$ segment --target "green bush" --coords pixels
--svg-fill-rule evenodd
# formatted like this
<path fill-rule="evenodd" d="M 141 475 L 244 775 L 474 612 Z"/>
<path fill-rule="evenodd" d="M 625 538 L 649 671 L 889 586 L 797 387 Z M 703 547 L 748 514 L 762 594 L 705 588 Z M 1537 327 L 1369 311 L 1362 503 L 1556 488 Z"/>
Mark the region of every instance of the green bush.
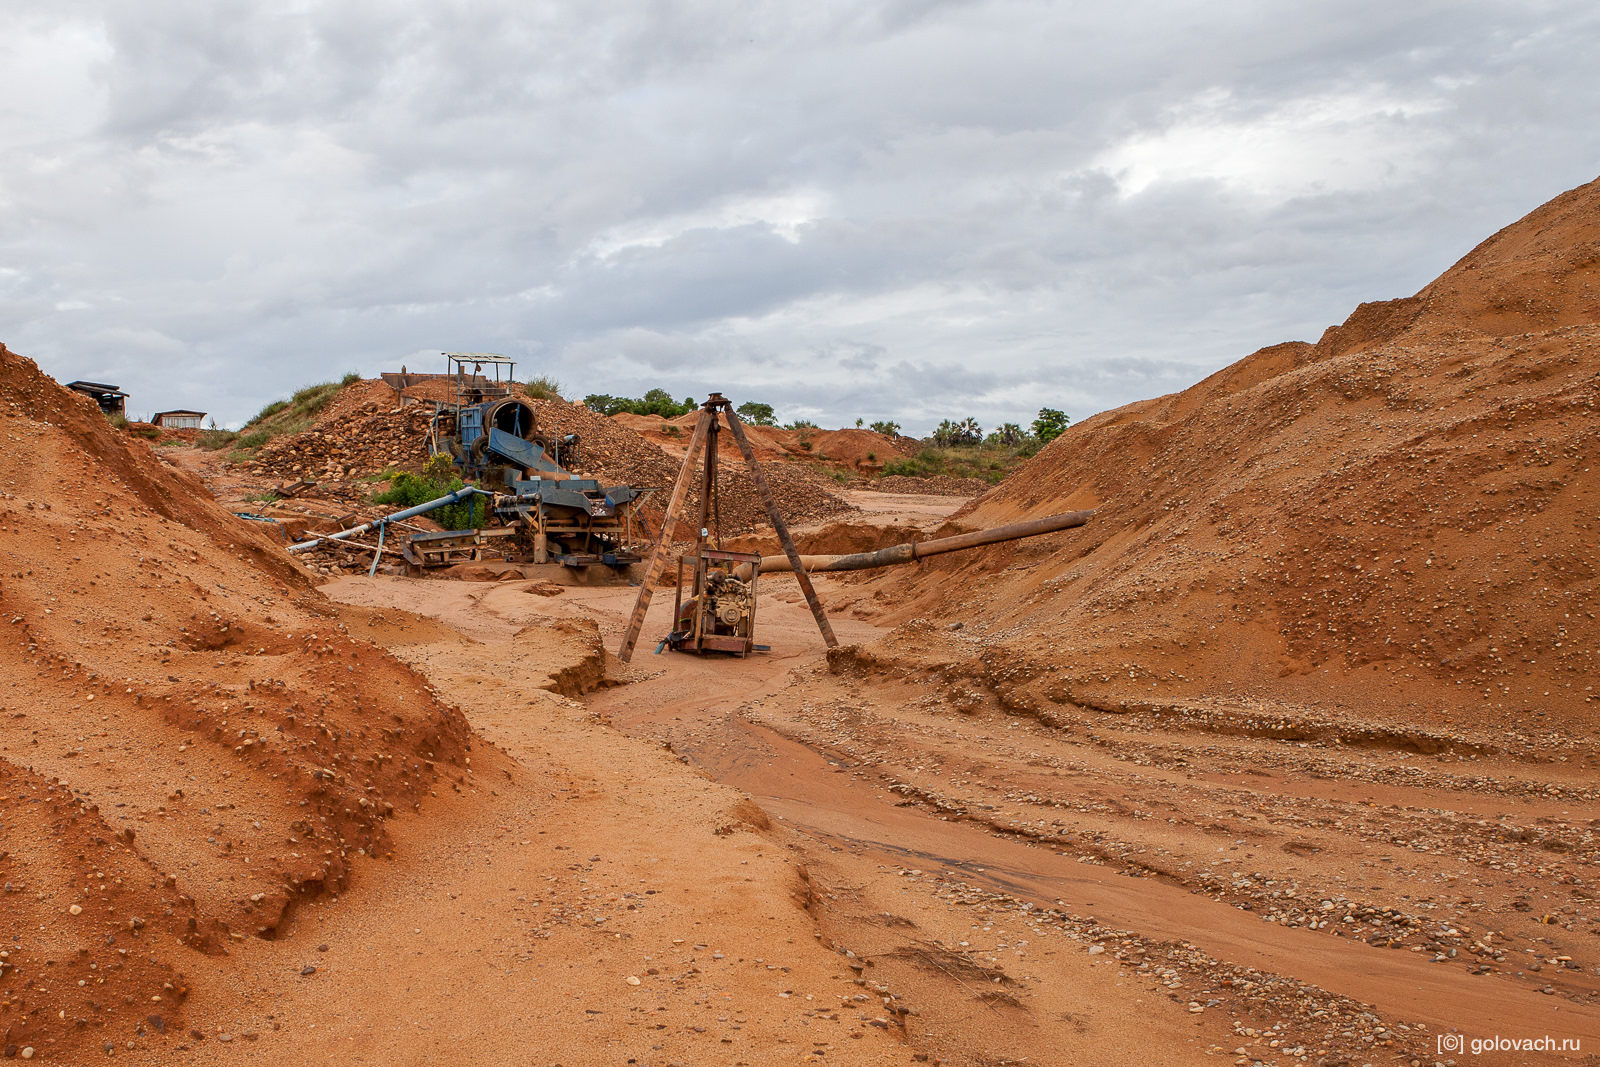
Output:
<path fill-rule="evenodd" d="M 373 497 L 373 503 L 395 506 L 399 510 L 423 504 L 463 488 L 465 483 L 457 476 L 431 476 L 400 472 L 390 479 L 390 489 Z M 432 520 L 446 529 L 474 529 L 482 524 L 486 511 L 482 497 L 475 496 L 459 504 L 443 506 L 425 514 Z M 430 469 L 438 470 L 437 466 L 430 461 Z"/>
<path fill-rule="evenodd" d="M 297 415 L 309 418 L 319 414 L 334 398 L 342 388 L 341 384 L 329 382 L 306 387 L 292 394 L 290 406 L 294 408 Z"/>
<path fill-rule="evenodd" d="M 996 447 L 986 444 L 978 446 L 961 446 L 946 448 L 934 446 L 923 447 L 914 457 L 892 458 L 882 470 L 882 474 L 924 477 L 944 476 L 977 479 L 992 484 L 998 483 L 1025 458 L 1025 448 Z"/>
<path fill-rule="evenodd" d="M 290 406 L 290 401 L 286 399 L 280 399 L 266 405 L 259 413 L 245 424 L 252 425 L 259 423 L 284 410 Z"/>
<path fill-rule="evenodd" d="M 249 451 L 258 449 L 274 436 L 269 430 L 255 430 L 250 433 L 236 438 L 234 443 L 238 449 Z"/>
<path fill-rule="evenodd" d="M 545 400 L 562 400 L 561 392 L 562 386 L 559 381 L 547 375 L 541 375 L 525 384 L 523 390 L 525 395 L 532 399 Z"/>
<path fill-rule="evenodd" d="M 350 386 L 362 380 L 358 372 L 353 371 L 348 373 L 340 380 L 339 384 L 341 388 Z"/>
<path fill-rule="evenodd" d="M 126 430 L 129 424 L 129 420 L 124 415 L 116 414 L 108 417 L 108 420 L 113 427 L 120 430 Z"/>
<path fill-rule="evenodd" d="M 897 475 L 917 477 L 929 477 L 944 473 L 944 460 L 942 454 L 936 449 L 924 448 L 916 456 L 892 460 L 885 465 L 882 474 L 887 475 Z"/>
<path fill-rule="evenodd" d="M 797 418 L 782 428 L 797 431 L 818 429 L 817 424 L 809 419 Z"/>
<path fill-rule="evenodd" d="M 161 433 L 160 429 L 154 426 L 145 426 L 132 431 L 136 435 L 151 440 L 157 439 Z"/>
<path fill-rule="evenodd" d="M 212 428 L 202 431 L 196 441 L 196 445 L 202 449 L 215 451 L 231 446 L 238 436 L 236 432 Z"/>

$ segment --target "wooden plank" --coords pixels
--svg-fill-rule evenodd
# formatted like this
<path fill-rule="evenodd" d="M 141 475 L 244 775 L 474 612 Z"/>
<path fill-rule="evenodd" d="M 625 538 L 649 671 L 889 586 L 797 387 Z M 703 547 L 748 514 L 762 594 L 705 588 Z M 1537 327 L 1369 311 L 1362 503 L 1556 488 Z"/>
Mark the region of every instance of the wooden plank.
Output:
<path fill-rule="evenodd" d="M 803 564 L 762 469 L 744 432 L 742 422 L 729 403 L 726 413 L 729 426 L 751 473 L 759 495 L 791 565 L 827 647 L 836 647 L 838 642 Z"/>
<path fill-rule="evenodd" d="M 705 444 L 707 433 L 707 419 L 715 417 L 713 413 L 702 411 L 689 445 L 683 466 L 664 515 L 661 533 L 652 550 L 641 584 L 636 604 L 618 651 L 618 658 L 625 663 L 629 661 L 643 625 L 655 584 L 666 561 L 673 529 L 694 473 L 694 466 Z"/>
<path fill-rule="evenodd" d="M 342 547 L 346 547 L 370 552 L 379 550 L 379 546 L 350 539 L 337 543 Z M 404 553 L 385 544 L 381 549 L 382 554 L 404 558 Z"/>
<path fill-rule="evenodd" d="M 699 640 L 700 647 L 704 649 L 742 654 L 748 653 L 753 643 L 747 638 L 712 635 L 704 635 Z"/>

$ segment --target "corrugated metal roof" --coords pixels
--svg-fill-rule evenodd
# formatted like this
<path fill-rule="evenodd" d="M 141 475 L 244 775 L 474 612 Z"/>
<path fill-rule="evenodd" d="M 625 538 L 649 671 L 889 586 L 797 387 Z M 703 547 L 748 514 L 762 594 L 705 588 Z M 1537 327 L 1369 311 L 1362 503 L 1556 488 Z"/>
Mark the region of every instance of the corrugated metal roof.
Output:
<path fill-rule="evenodd" d="M 129 394 L 121 391 L 119 386 L 85 381 L 74 381 L 67 384 L 67 388 L 82 392 L 93 393 L 100 393 L 127 397 Z"/>

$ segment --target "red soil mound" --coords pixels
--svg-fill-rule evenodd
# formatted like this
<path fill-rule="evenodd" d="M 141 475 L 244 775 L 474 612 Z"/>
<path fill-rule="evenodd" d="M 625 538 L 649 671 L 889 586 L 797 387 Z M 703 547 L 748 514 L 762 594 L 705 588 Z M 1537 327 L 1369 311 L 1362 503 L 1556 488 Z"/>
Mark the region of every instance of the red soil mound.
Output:
<path fill-rule="evenodd" d="M 886 462 L 902 455 L 914 454 L 915 449 L 907 441 L 889 437 L 869 430 L 848 428 L 839 430 L 822 430 L 806 435 L 812 446 L 810 450 L 818 459 L 834 461 L 858 470 L 880 470 Z M 784 431 L 795 435 L 797 446 L 804 449 L 805 441 L 798 432 Z"/>
<path fill-rule="evenodd" d="M 660 415 L 638 415 L 627 412 L 620 412 L 610 416 L 615 421 L 629 428 L 641 433 L 650 432 L 663 432 L 668 425 L 676 425 Z"/>
<path fill-rule="evenodd" d="M 1600 186 L 1598 181 L 1563 195 L 1481 245 L 1414 298 L 1364 306 L 1315 344 L 1289 343 L 1263 349 L 1181 393 L 1106 412 L 1075 426 L 1016 474 L 959 513 L 956 521 L 979 527 L 1081 507 L 1100 509 L 1088 527 L 985 552 L 952 556 L 879 578 L 914 598 L 898 615 L 971 619 L 960 640 L 1004 643 L 1015 656 L 1003 681 L 1018 708 L 1062 702 L 1117 708 L 1231 692 L 1418 724 L 1468 723 L 1503 738 L 1540 725 L 1589 729 L 1594 722 L 1600 631 L 1594 616 L 1600 518 L 1600 325 Z"/>
<path fill-rule="evenodd" d="M 145 444 L 114 431 L 94 406 L 0 346 L 0 415 L 8 443 L 0 459 L 0 524 L 4 530 L 0 599 L 10 640 L 0 646 L 6 729 L 0 749 L 0 869 L 8 937 L 0 997 L 6 1046 L 73 1063 L 143 1032 L 146 1043 L 178 1042 L 219 1001 L 221 990 L 191 990 L 181 973 L 192 953 L 225 953 L 279 933 L 303 902 L 349 886 L 360 865 L 390 852 L 393 818 L 418 808 L 440 779 L 467 776 L 468 731 L 460 713 L 441 704 L 413 669 L 346 633 L 339 614 L 259 530 L 219 509 L 196 482 L 164 465 Z"/>
<path fill-rule="evenodd" d="M 861 471 L 875 471 L 895 456 L 914 454 L 917 443 L 909 438 L 893 438 L 870 430 L 850 428 L 839 430 L 808 429 L 796 430 L 744 423 L 755 453 L 761 460 L 786 459 L 842 466 Z M 655 416 L 637 416 L 624 413 L 611 417 L 666 448 L 684 448 L 698 418 L 698 411 L 670 420 Z M 719 421 L 726 427 L 726 417 L 719 414 Z"/>
<path fill-rule="evenodd" d="M 539 420 L 560 426 L 562 432 L 581 435 L 579 470 L 608 482 L 661 488 L 645 508 L 652 530 L 658 530 L 664 507 L 682 468 L 682 449 L 687 447 L 698 411 L 664 425 L 685 424 L 679 453 L 671 455 L 629 425 L 650 416 L 607 417 L 585 407 L 560 401 L 536 401 Z M 798 465 L 767 462 L 772 458 L 752 426 L 750 440 L 787 522 L 796 525 L 818 521 L 854 510 L 834 493 L 826 476 Z M 724 530 L 731 533 L 767 526 L 767 517 L 730 432 L 720 436 L 720 515 Z M 698 481 L 688 492 L 678 534 L 680 539 L 693 540 L 693 518 L 699 510 Z"/>

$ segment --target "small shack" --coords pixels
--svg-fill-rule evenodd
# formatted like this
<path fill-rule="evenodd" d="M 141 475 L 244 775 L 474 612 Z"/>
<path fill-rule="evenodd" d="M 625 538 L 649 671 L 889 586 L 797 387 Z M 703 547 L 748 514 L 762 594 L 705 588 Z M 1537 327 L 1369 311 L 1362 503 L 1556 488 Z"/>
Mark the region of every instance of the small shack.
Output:
<path fill-rule="evenodd" d="M 68 382 L 67 388 L 88 395 L 96 401 L 103 413 L 109 416 L 125 416 L 125 404 L 128 394 L 120 390 L 119 386 L 85 381 Z"/>
<path fill-rule="evenodd" d="M 154 413 L 150 420 L 153 425 L 169 429 L 200 429 L 207 413 L 182 409 Z"/>

